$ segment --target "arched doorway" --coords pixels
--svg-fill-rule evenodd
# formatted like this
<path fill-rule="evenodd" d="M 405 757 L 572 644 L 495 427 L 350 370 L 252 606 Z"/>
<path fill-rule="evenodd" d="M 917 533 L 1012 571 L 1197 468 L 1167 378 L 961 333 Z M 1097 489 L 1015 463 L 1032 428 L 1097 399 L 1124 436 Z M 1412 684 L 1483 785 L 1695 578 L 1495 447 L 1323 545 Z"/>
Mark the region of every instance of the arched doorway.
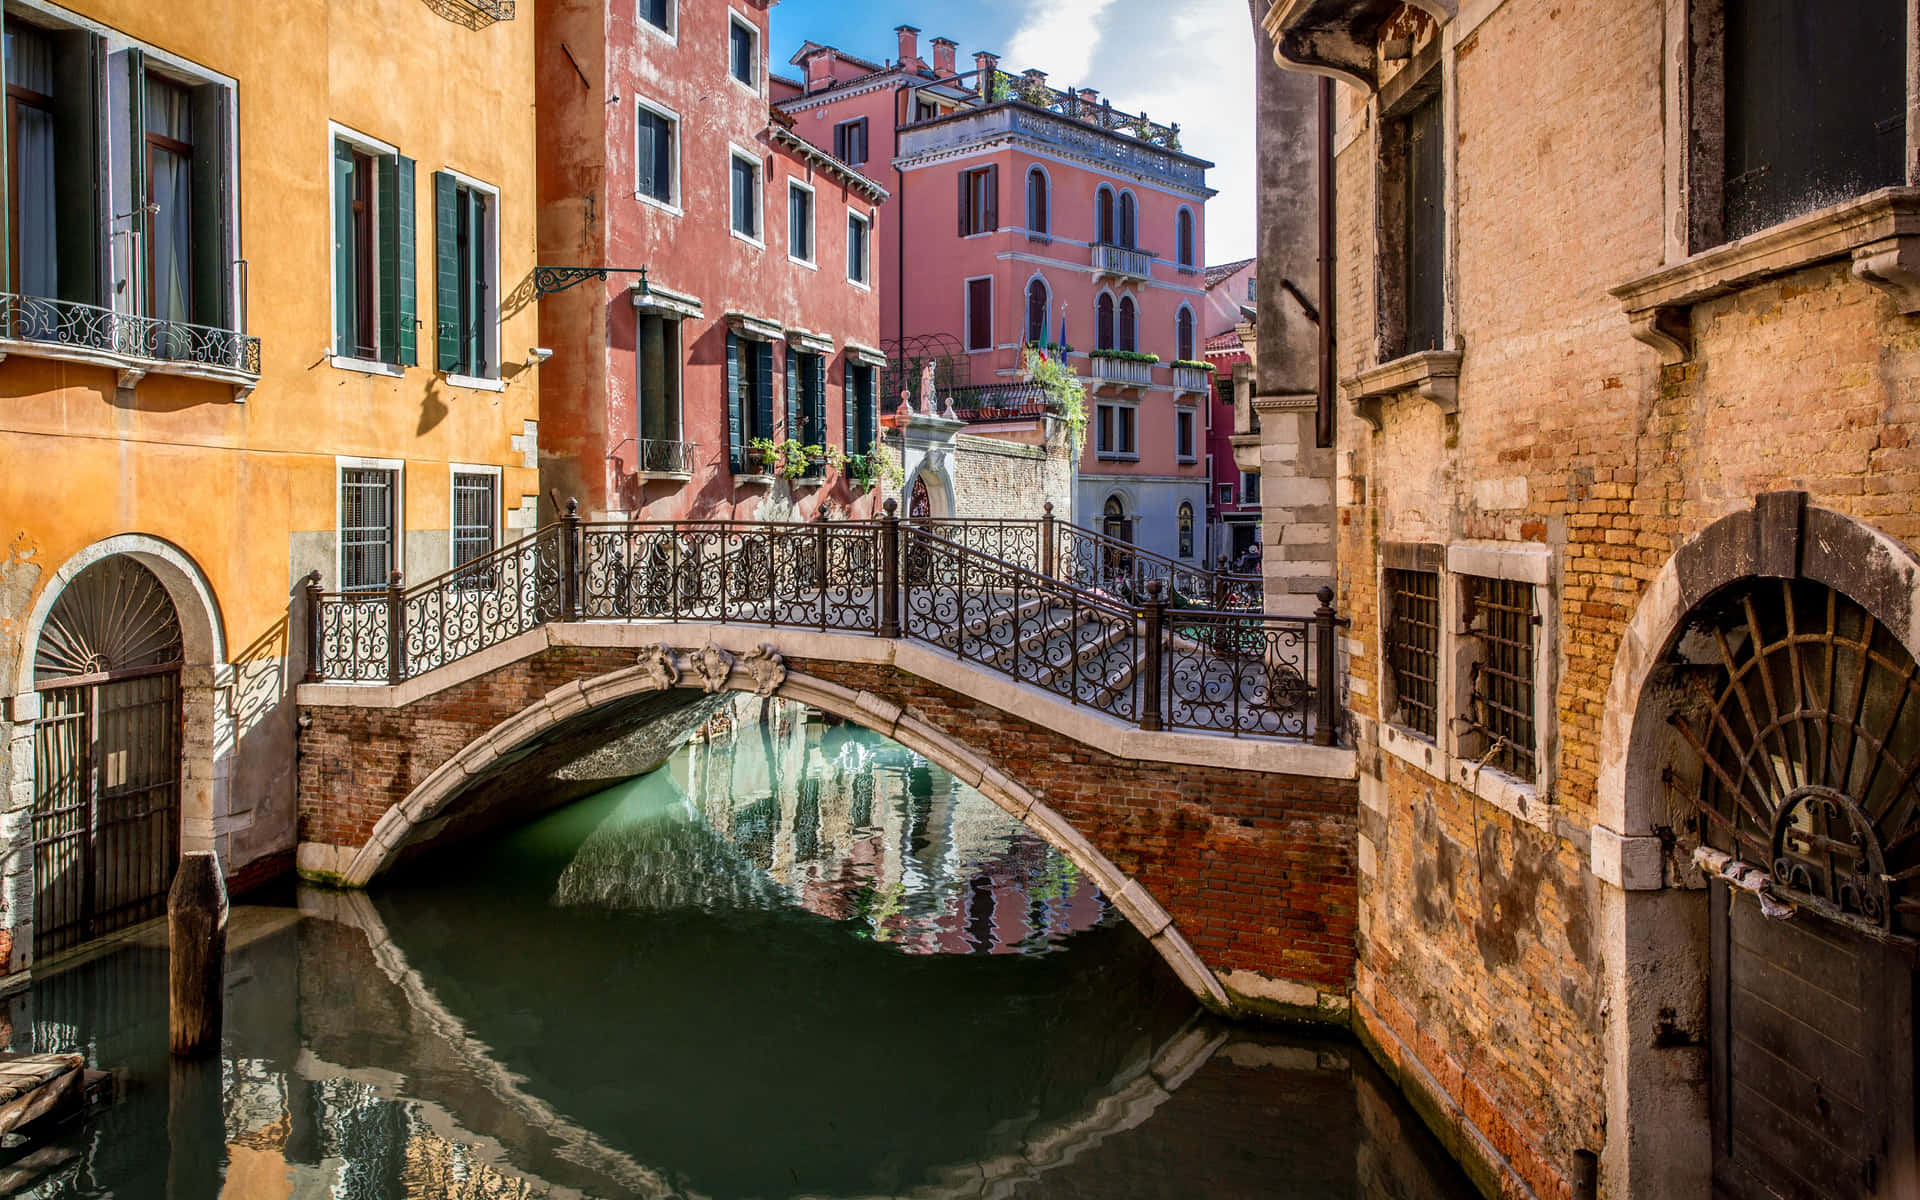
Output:
<path fill-rule="evenodd" d="M 42 710 L 34 731 L 34 794 L 32 816 L 35 877 L 35 953 L 58 950 L 161 914 L 179 852 L 182 768 L 182 626 L 170 594 L 151 570 L 127 555 L 111 555 L 93 563 L 68 580 L 47 613 L 35 649 L 34 684 Z"/>
<path fill-rule="evenodd" d="M 1761 578 L 1731 586 L 1696 606 L 1670 656 L 1671 677 L 1684 690 L 1668 720 L 1679 735 L 1664 773 L 1680 834 L 1708 875 L 1710 1115 L 1716 1195 L 1736 1200 L 1812 1195 L 1853 1198 L 1885 1195 L 1896 1170 L 1910 1169 L 1914 1151 L 1913 953 L 1920 939 L 1920 743 L 1920 686 L 1913 657 L 1890 632 L 1856 603 L 1831 587 L 1810 580 Z M 1771 877 L 1759 896 L 1730 884 L 1752 866 Z"/>

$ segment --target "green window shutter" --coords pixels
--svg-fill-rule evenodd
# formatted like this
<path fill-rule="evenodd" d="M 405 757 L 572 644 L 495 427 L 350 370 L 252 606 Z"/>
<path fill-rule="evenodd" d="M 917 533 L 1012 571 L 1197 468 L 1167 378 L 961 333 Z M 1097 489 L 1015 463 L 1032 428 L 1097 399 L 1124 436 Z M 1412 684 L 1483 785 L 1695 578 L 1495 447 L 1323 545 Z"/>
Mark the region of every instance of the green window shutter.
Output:
<path fill-rule="evenodd" d="M 878 370 L 870 366 L 862 368 L 858 401 L 859 453 L 871 454 L 875 446 L 878 414 L 875 390 Z"/>
<path fill-rule="evenodd" d="M 231 217 L 232 181 L 229 175 L 232 94 L 225 86 L 211 83 L 191 89 L 190 110 L 194 148 L 192 166 L 192 214 L 193 250 L 191 303 L 194 323 L 233 329 L 232 290 L 234 247 Z"/>
<path fill-rule="evenodd" d="M 754 359 L 754 435 L 771 438 L 774 431 L 773 384 L 773 349 L 770 342 L 753 342 L 749 347 Z"/>
<path fill-rule="evenodd" d="M 396 293 L 395 302 L 389 311 L 393 322 L 393 343 L 398 365 L 413 366 L 418 364 L 417 342 L 418 338 L 415 160 L 399 156 L 395 167 L 394 210 L 394 242 Z"/>
<path fill-rule="evenodd" d="M 413 224 L 410 201 L 412 191 L 411 160 L 382 156 L 378 161 L 377 174 L 379 244 L 378 285 L 381 322 L 378 334 L 380 362 L 402 364 L 401 349 L 402 330 L 413 306 L 405 297 L 414 281 L 415 269 L 410 259 L 413 246 Z M 403 198 L 402 174 L 407 175 Z"/>
<path fill-rule="evenodd" d="M 798 357 L 790 344 L 784 349 L 785 371 L 784 412 L 785 424 L 785 438 L 800 440 L 802 433 L 800 421 Z"/>
<path fill-rule="evenodd" d="M 741 346 L 737 336 L 729 331 L 726 338 L 726 380 L 729 468 L 735 474 L 745 473 L 743 423 Z"/>
<path fill-rule="evenodd" d="M 56 79 L 84 81 L 84 86 L 55 89 L 53 118 L 55 143 L 67 150 L 55 156 L 56 195 L 60 213 L 56 228 L 59 295 L 64 299 L 100 306 L 109 294 L 105 248 L 111 236 L 105 206 L 107 181 L 104 172 L 108 157 L 100 152 L 101 128 L 99 97 L 104 94 L 106 61 L 105 39 L 87 31 L 53 34 Z"/>
<path fill-rule="evenodd" d="M 334 148 L 334 302 L 335 352 L 343 357 L 355 355 L 355 297 L 357 293 L 353 239 L 354 152 L 346 142 L 336 141 Z"/>
<path fill-rule="evenodd" d="M 460 365 L 461 345 L 459 322 L 459 263 L 457 233 L 457 189 L 454 177 L 444 172 L 435 172 L 433 177 L 435 225 L 435 284 L 438 369 L 444 372 L 458 371 Z"/>
<path fill-rule="evenodd" d="M 128 176 L 132 201 L 127 224 L 127 245 L 143 247 L 147 244 L 147 217 L 145 207 L 149 200 L 146 172 L 144 52 L 136 47 L 125 50 L 128 114 Z M 129 270 L 129 278 L 141 281 L 143 293 L 146 276 L 145 263 Z M 145 294 L 136 293 L 130 305 L 133 311 L 146 311 L 147 301 Z"/>
<path fill-rule="evenodd" d="M 810 357 L 811 375 L 807 396 L 808 408 L 806 419 L 807 434 L 804 440 L 809 444 L 826 445 L 828 438 L 826 415 L 826 359 L 824 355 L 815 355 Z"/>
<path fill-rule="evenodd" d="M 862 369 L 849 359 L 843 362 L 843 412 L 842 445 L 844 451 L 849 455 L 861 453 L 857 445 L 857 411 L 858 377 Z"/>

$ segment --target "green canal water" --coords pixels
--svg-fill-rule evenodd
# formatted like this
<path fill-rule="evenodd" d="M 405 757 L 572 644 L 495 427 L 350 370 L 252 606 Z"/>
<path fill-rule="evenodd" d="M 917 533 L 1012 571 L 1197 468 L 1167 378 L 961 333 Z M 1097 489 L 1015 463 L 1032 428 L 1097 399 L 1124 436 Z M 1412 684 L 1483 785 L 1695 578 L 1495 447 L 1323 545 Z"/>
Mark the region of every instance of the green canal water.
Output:
<path fill-rule="evenodd" d="M 1072 866 L 972 790 L 883 738 L 788 709 L 687 747 L 666 768 L 564 808 L 516 831 L 442 854 L 362 895 L 312 891 L 234 909 L 223 1055 L 194 1068 L 167 1057 L 164 932 L 149 930 L 40 978 L 10 1004 L 13 1049 L 76 1050 L 116 1076 L 115 1100 L 30 1154 L 0 1150 L 0 1195 L 141 1197 L 871 1197 L 978 1198 L 1469 1197 L 1465 1181 L 1356 1045 L 1231 1026 L 1203 1014 L 1147 945 Z"/>

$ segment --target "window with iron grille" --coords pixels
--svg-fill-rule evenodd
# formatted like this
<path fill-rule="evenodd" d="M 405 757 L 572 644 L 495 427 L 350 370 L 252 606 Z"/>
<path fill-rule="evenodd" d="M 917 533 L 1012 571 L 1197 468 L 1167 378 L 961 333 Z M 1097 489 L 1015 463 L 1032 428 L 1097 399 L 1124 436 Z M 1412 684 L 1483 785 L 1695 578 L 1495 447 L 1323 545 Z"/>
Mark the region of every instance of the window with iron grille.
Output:
<path fill-rule="evenodd" d="M 1389 721 L 1431 739 L 1437 738 L 1439 692 L 1440 596 L 1437 572 L 1390 568 L 1384 572 L 1386 611 L 1385 641 L 1393 691 Z"/>
<path fill-rule="evenodd" d="M 1529 583 L 1465 576 L 1462 591 L 1462 627 L 1479 652 L 1468 671 L 1461 757 L 1482 762 L 1530 783 L 1536 777 L 1535 714 L 1535 587 Z"/>
<path fill-rule="evenodd" d="M 497 510 L 497 477 L 490 473 L 456 472 L 453 477 L 453 564 L 456 568 L 488 555 L 495 549 L 495 518 Z"/>
<path fill-rule="evenodd" d="M 374 590 L 385 587 L 395 564 L 395 517 L 398 471 L 388 468 L 342 468 L 340 479 L 340 588 L 345 591 Z"/>

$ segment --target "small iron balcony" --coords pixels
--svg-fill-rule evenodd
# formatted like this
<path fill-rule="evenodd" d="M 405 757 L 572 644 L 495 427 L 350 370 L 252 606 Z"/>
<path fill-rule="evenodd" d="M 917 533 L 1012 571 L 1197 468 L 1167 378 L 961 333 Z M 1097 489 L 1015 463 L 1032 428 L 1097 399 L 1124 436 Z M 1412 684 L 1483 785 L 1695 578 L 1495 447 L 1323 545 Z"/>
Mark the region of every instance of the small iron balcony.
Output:
<path fill-rule="evenodd" d="M 696 443 L 655 439 L 638 439 L 636 443 L 635 472 L 642 476 L 663 479 L 689 479 L 692 475 Z"/>
<path fill-rule="evenodd" d="M 148 373 L 204 378 L 231 384 L 242 398 L 257 384 L 261 369 L 261 343 L 258 337 L 219 328 L 163 320 L 65 300 L 0 293 L 0 354 L 14 353 L 108 367 L 118 371 L 120 387 L 132 387 Z"/>

